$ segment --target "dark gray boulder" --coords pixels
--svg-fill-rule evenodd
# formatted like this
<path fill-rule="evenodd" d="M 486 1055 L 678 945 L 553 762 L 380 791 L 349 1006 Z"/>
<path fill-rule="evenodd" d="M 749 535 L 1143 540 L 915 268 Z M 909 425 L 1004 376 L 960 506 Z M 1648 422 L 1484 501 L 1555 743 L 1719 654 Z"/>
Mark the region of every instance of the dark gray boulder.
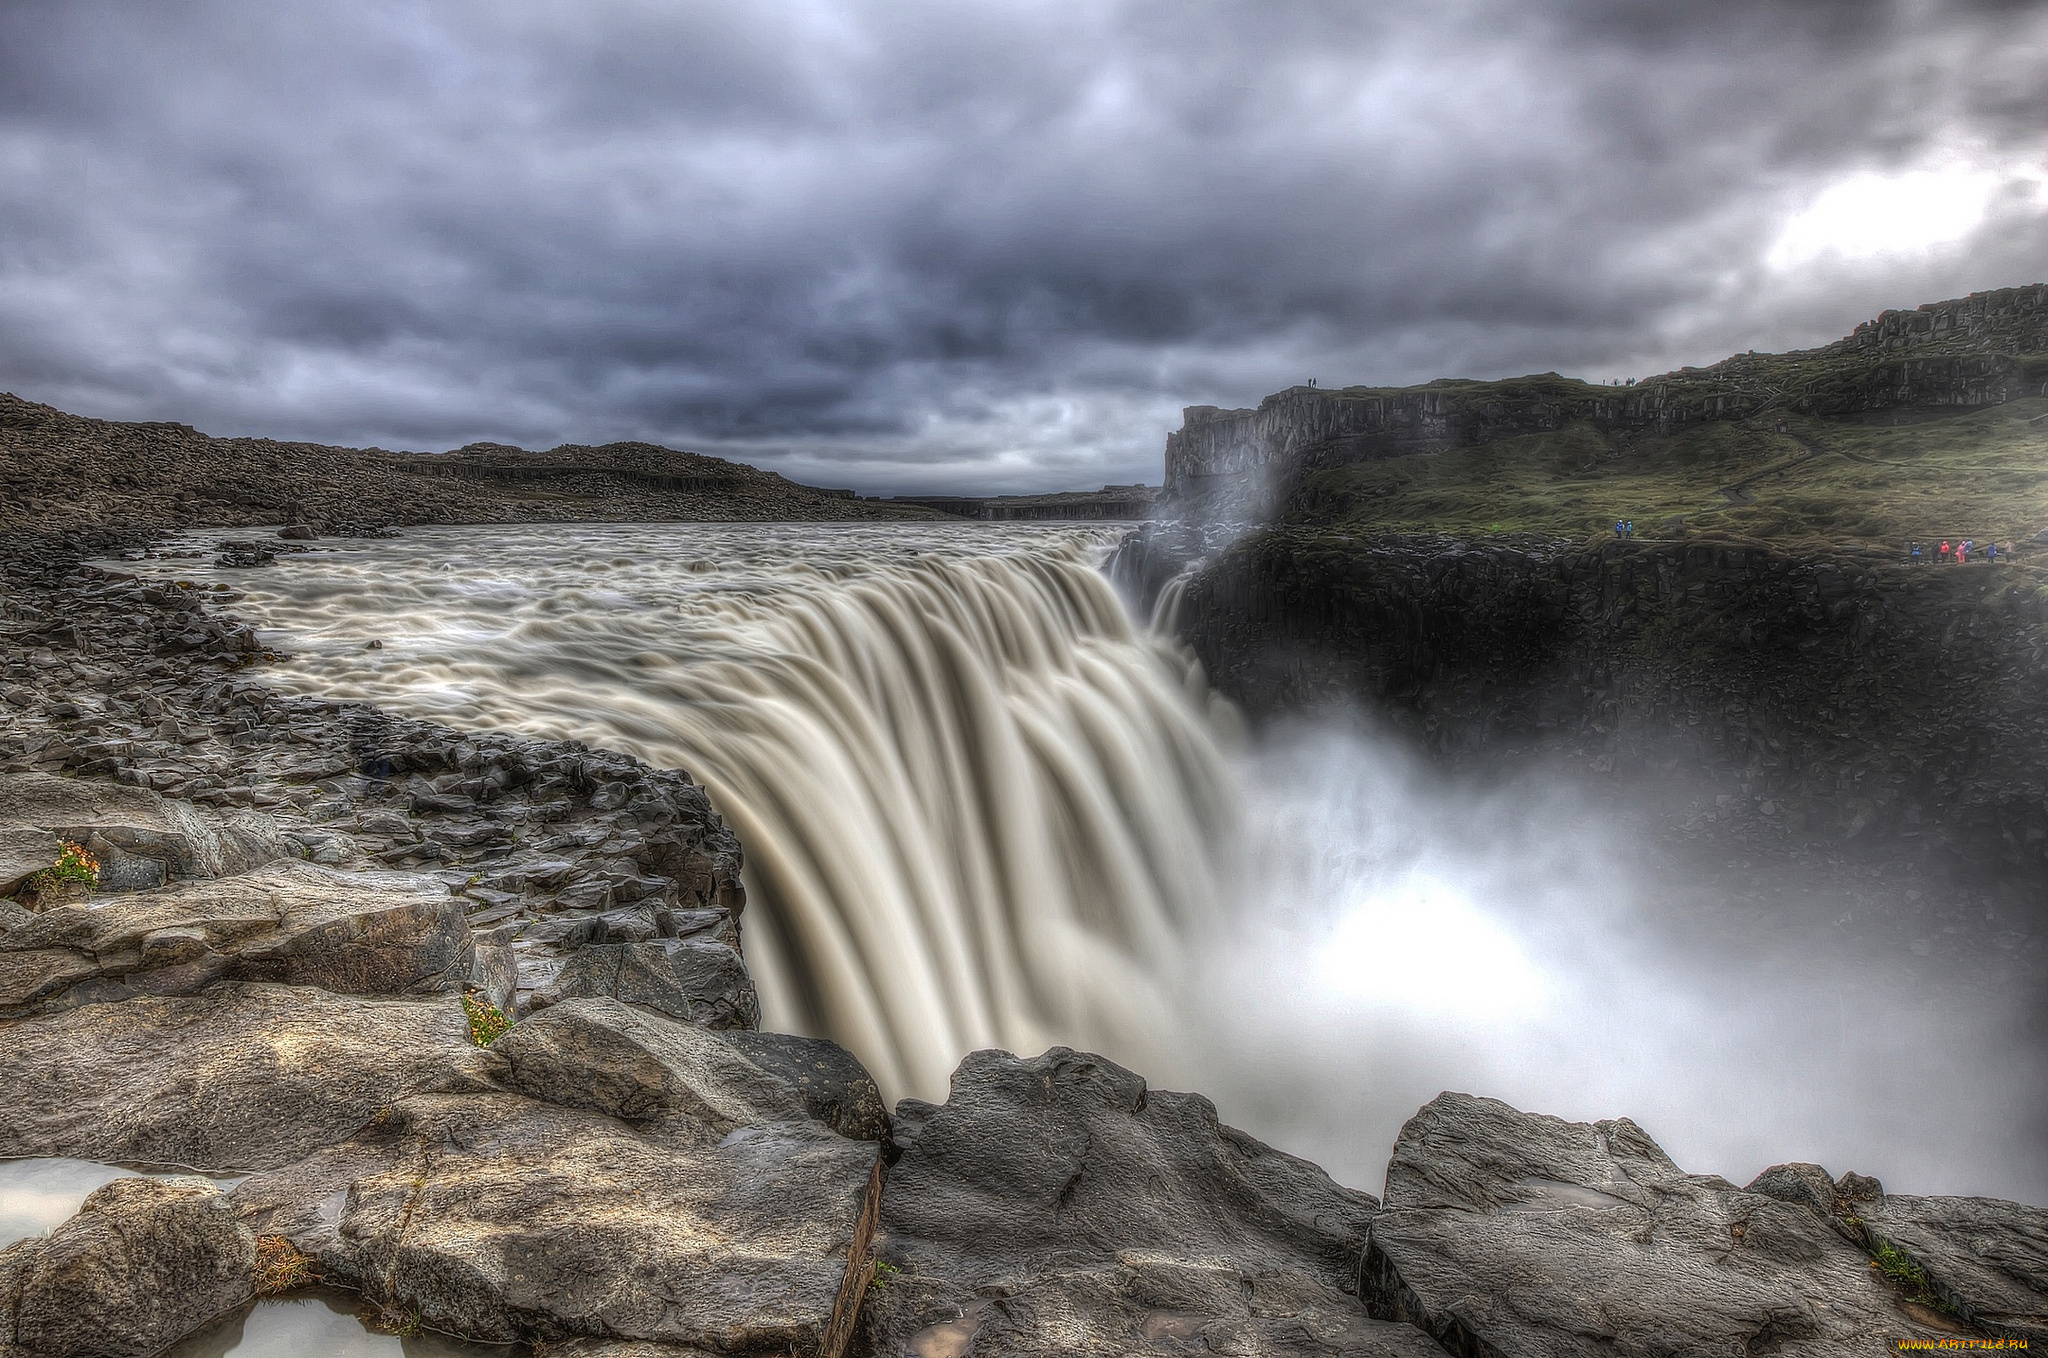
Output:
<path fill-rule="evenodd" d="M 571 999 L 537 1012 L 493 1043 L 489 1051 L 500 1083 L 536 1099 L 599 1112 L 650 1127 L 679 1121 L 725 1134 L 744 1126 L 790 1121 L 814 1121 L 852 1138 L 879 1142 L 886 1127 L 873 1082 L 855 1058 L 830 1041 L 708 1029 L 612 999 Z"/>
<path fill-rule="evenodd" d="M 0 1253 L 0 1352 L 27 1358 L 136 1358 L 155 1353 L 254 1296 L 255 1238 L 215 1186 L 200 1179 L 123 1178 L 104 1185 L 89 1196 L 77 1214 L 46 1237 L 24 1240 Z"/>
<path fill-rule="evenodd" d="M 697 938 L 587 944 L 570 955 L 551 985 L 536 994 L 534 1003 L 543 1005 L 573 998 L 613 998 L 714 1028 L 757 1028 L 760 1020 L 759 1002 L 752 980 L 738 952 L 725 944 Z"/>
<path fill-rule="evenodd" d="M 1421 1325 L 1454 1353 L 1519 1358 L 1788 1355 L 1832 1355 L 1892 1350 L 1900 1339 L 1955 1337 L 1966 1328 L 1905 1299 L 1872 1267 L 1870 1257 L 1806 1200 L 1822 1194 L 1803 1166 L 1770 1177 L 1775 1196 L 1740 1189 L 1716 1176 L 1687 1175 L 1631 1120 L 1585 1124 L 1521 1112 L 1496 1100 L 1444 1093 L 1404 1125 L 1389 1168 L 1384 1208 L 1373 1221 L 1364 1290 L 1376 1314 Z"/>
<path fill-rule="evenodd" d="M 955 1071 L 948 1103 L 899 1102 L 894 1135 L 901 1154 L 888 1173 L 877 1252 L 877 1278 L 863 1313 L 863 1351 L 875 1355 L 1086 1355 L 1209 1351 L 1248 1355 L 1440 1355 L 1441 1350 L 1417 1329 L 1373 1320 L 1353 1293 L 1376 1203 L 1370 1195 L 1336 1186 L 1320 1170 L 1219 1124 L 1212 1104 L 1197 1095 L 1150 1091 L 1141 1077 L 1098 1057 L 1058 1047 L 1031 1061 L 991 1050 L 972 1054 Z"/>

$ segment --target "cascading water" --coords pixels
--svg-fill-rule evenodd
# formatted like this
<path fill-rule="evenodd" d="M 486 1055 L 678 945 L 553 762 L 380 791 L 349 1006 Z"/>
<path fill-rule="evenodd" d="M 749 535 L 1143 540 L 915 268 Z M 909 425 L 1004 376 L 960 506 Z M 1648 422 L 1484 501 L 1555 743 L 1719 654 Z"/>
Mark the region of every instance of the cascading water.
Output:
<path fill-rule="evenodd" d="M 2040 1195 L 2042 1179 L 2024 1027 L 2025 968 L 1955 986 L 1927 975 L 1899 938 L 1851 935 L 1826 897 L 1788 883 L 1771 909 L 1730 932 L 1726 883 L 1676 876 L 1668 860 L 1560 781 L 1533 774 L 1484 789 L 1447 783 L 1384 739 L 1331 718 L 1241 741 L 1185 652 L 1132 623 L 1099 565 L 1118 531 L 1067 526 L 779 524 L 427 529 L 396 540 L 336 543 L 260 570 L 221 572 L 248 596 L 237 608 L 299 654 L 271 682 L 470 725 L 584 740 L 694 773 L 738 832 L 747 856 L 744 940 L 770 1026 L 833 1035 L 861 1056 L 890 1095 L 940 1096 L 960 1055 L 989 1044 L 1029 1054 L 1057 1041 L 1105 1052 L 1164 1084 L 1214 1095 L 1228 1119 L 1371 1188 L 1402 1119 L 1442 1088 L 1464 1088 L 1571 1118 L 1635 1115 L 1688 1167 L 1745 1179 L 1785 1158 L 1856 1167 L 1925 1190 Z M 1871 977 L 1891 977 L 1886 1026 L 1861 1021 Z M 1154 617 L 1173 622 L 1186 584 L 1158 580 Z M 1961 1125 L 1947 1105 L 1964 1096 L 1983 1115 Z"/>
<path fill-rule="evenodd" d="M 1219 725 L 1185 656 L 1135 628 L 1098 565 L 1111 536 L 1093 529 L 694 527 L 522 531 L 515 543 L 494 530 L 436 530 L 296 561 L 284 575 L 244 578 L 253 591 L 240 610 L 305 650 L 286 681 L 462 723 L 486 723 L 617 747 L 700 778 L 746 847 L 746 946 L 771 1025 L 832 1035 L 862 1056 L 888 1092 L 941 1096 L 959 1056 L 982 1045 L 1034 1052 L 1055 1041 L 1085 1043 L 1137 1060 L 1153 1052 L 1186 936 L 1214 916 L 1229 804 Z"/>

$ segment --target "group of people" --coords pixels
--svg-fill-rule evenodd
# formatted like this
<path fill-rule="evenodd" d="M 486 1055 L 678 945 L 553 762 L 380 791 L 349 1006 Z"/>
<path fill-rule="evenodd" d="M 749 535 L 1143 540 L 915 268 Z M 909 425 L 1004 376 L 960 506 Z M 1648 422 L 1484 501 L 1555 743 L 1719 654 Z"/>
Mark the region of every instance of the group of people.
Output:
<path fill-rule="evenodd" d="M 1634 525 L 1632 520 L 1616 520 L 1615 531 L 1617 538 L 1633 538 Z"/>
<path fill-rule="evenodd" d="M 1972 551 L 1977 550 L 1973 539 L 1964 539 L 1953 544 L 1945 538 L 1934 552 L 1934 558 L 1942 564 L 1966 564 Z M 1909 559 L 1912 564 L 1922 564 L 1924 560 L 1922 543 L 1914 542 L 1909 544 Z M 2001 551 L 1999 544 L 1992 542 L 1985 546 L 1982 557 L 1986 562 L 1996 563 Z M 2009 557 L 2010 551 L 2009 545 L 2005 550 Z"/>

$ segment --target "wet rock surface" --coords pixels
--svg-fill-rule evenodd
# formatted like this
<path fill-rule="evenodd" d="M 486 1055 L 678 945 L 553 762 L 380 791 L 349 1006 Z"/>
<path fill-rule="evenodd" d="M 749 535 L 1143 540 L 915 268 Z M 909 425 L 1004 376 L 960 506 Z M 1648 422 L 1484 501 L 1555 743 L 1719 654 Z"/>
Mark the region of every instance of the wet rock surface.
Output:
<path fill-rule="evenodd" d="M 879 1279 L 864 1313 L 866 1352 L 878 1355 L 1172 1353 L 1423 1355 L 1440 1351 L 1415 1328 L 1373 1320 L 1354 1293 L 1376 1200 L 1333 1183 L 1319 1169 L 1218 1124 L 1212 1104 L 1199 1096 L 1149 1090 L 1140 1077 L 1101 1058 L 1056 1047 L 1030 1062 L 999 1052 L 975 1052 L 956 1070 L 947 1104 L 899 1103 L 894 1135 L 902 1156 L 890 1167 L 878 1247 Z"/>

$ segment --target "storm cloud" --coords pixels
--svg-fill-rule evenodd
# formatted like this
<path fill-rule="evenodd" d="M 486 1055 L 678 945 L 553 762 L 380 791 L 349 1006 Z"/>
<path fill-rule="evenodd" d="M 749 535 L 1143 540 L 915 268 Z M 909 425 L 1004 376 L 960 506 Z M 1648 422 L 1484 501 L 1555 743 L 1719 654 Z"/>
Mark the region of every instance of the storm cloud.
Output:
<path fill-rule="evenodd" d="M 1864 0 L 1490 0 L 1472 3 L 946 0 L 574 0 L 329 6 L 274 0 L 149 4 L 0 2 L 0 387 L 85 414 L 192 422 L 204 430 L 412 448 L 642 438 L 741 457 L 803 479 L 870 490 L 1068 488 L 1156 478 L 1163 435 L 1186 403 L 1244 404 L 1293 381 L 1392 383 L 1557 370 L 1598 379 L 1833 339 L 1876 311 L 2048 276 L 2048 5 Z"/>

